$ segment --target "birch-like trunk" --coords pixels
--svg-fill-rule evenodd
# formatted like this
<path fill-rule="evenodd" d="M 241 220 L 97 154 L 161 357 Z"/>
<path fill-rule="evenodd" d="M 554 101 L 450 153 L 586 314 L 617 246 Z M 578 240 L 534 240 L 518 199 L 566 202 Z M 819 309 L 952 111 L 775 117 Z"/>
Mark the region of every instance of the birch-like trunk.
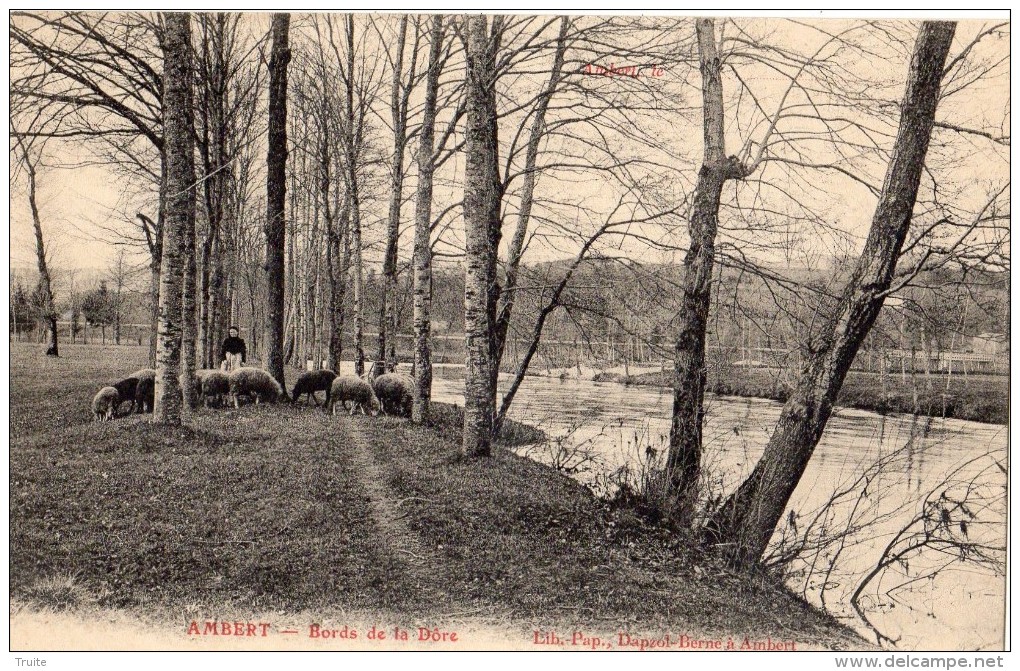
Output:
<path fill-rule="evenodd" d="M 404 168 L 403 164 L 406 145 L 408 103 L 414 77 L 414 60 L 406 87 L 402 82 L 404 62 L 403 57 L 409 18 L 405 13 L 402 18 L 395 47 L 396 53 L 391 89 L 391 115 L 394 133 L 389 207 L 387 223 L 387 239 L 383 270 L 384 290 L 379 332 L 379 360 L 385 362 L 387 371 L 396 367 L 397 293 L 397 269 L 401 206 L 403 194 Z"/>
<path fill-rule="evenodd" d="M 150 309 L 149 313 L 150 323 L 148 362 L 149 368 L 155 368 L 159 325 L 159 308 L 163 243 L 166 213 L 167 185 L 167 170 L 165 148 L 160 151 L 160 183 L 157 221 L 153 222 L 149 217 L 140 212 L 135 215 L 140 221 L 150 254 L 149 258 L 150 280 Z"/>
<path fill-rule="evenodd" d="M 468 456 L 487 456 L 491 453 L 492 427 L 495 410 L 495 389 L 492 372 L 492 321 L 496 281 L 495 261 L 499 238 L 501 189 L 497 166 L 498 154 L 497 122 L 494 89 L 496 44 L 488 35 L 487 20 L 485 16 L 466 16 L 464 22 L 467 46 L 465 154 L 466 160 L 463 205 L 466 243 L 465 304 L 466 367 L 465 376 L 465 412 L 462 450 Z"/>
<path fill-rule="evenodd" d="M 192 94 L 192 57 L 190 15 L 186 13 L 165 13 L 165 25 L 163 124 L 166 159 L 166 219 L 164 223 L 160 280 L 158 342 L 153 421 L 178 425 L 182 423 L 183 402 L 181 379 L 182 338 L 184 334 L 183 293 L 187 262 L 187 237 L 189 228 L 193 230 L 195 213 L 193 113 Z"/>
<path fill-rule="evenodd" d="M 353 281 L 355 369 L 357 375 L 363 375 L 365 368 L 364 337 L 364 283 L 360 206 L 357 151 L 360 145 L 356 140 L 354 98 L 354 23 L 353 16 L 348 15 L 346 29 L 347 42 L 346 77 L 346 97 L 347 129 L 345 135 L 347 180 L 350 211 L 350 248 L 354 277 Z"/>
<path fill-rule="evenodd" d="M 345 302 L 350 263 L 349 208 L 345 207 L 339 218 L 339 225 L 331 237 L 330 249 L 331 259 L 331 299 L 329 353 L 330 369 L 336 371 L 341 358 L 343 345 L 342 341 L 345 318 Z"/>
<path fill-rule="evenodd" d="M 415 386 L 412 410 L 412 421 L 419 424 L 427 421 L 430 409 L 432 376 L 431 343 L 432 259 L 430 232 L 434 164 L 433 151 L 439 77 L 441 69 L 441 56 L 444 16 L 433 15 L 430 33 L 430 47 L 422 125 L 420 131 L 418 155 L 418 182 L 415 215 L 415 228 L 413 258 L 413 317 L 414 339 L 414 368 Z"/>

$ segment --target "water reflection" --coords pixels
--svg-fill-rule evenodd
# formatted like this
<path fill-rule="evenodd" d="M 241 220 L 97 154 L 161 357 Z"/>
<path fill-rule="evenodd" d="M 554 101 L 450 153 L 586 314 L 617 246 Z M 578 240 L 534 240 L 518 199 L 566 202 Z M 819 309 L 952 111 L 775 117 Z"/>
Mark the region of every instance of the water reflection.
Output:
<path fill-rule="evenodd" d="M 866 411 L 839 409 L 832 417 L 788 509 L 786 519 L 807 527 L 836 492 L 859 480 L 868 467 L 883 459 L 884 468 L 869 481 L 870 492 L 856 493 L 855 515 L 866 512 L 875 519 L 862 540 L 859 533 L 838 550 L 839 581 L 817 569 L 834 556 L 832 547 L 809 559 L 792 578 L 790 585 L 810 599 L 845 617 L 851 626 L 863 626 L 847 602 L 853 585 L 874 565 L 888 541 L 910 516 L 916 502 L 967 456 L 989 452 L 1005 465 L 1006 427 L 956 420 L 898 415 L 882 416 Z M 598 468 L 574 475 L 588 484 L 623 465 L 643 461 L 651 449 L 658 453 L 668 442 L 672 396 L 669 389 L 536 377 L 526 379 L 516 398 L 512 416 L 542 427 L 553 439 L 594 446 L 599 460 Z M 861 598 L 876 624 L 898 641 L 901 649 L 994 649 L 1003 646 L 1004 579 L 980 566 L 956 563 L 954 572 L 942 572 L 931 584 L 913 585 L 889 595 L 879 589 L 872 600 Z M 771 400 L 707 396 L 704 432 L 705 469 L 716 488 L 732 489 L 749 473 L 760 456 L 783 406 Z M 463 385 L 460 381 L 436 378 L 432 397 L 438 401 L 463 403 Z M 995 533 L 1005 534 L 1005 507 L 983 514 L 992 516 Z M 851 514 L 828 523 L 845 523 Z M 1000 474 L 1004 496 L 1005 473 Z"/>

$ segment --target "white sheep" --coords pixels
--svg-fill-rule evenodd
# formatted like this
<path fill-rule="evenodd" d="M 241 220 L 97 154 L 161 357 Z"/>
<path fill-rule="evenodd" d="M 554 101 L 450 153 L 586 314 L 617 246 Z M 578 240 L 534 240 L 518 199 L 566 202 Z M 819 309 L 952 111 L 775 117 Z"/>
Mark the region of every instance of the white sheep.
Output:
<path fill-rule="evenodd" d="M 229 391 L 234 400 L 235 408 L 239 406 L 239 395 L 254 397 L 256 405 L 261 401 L 276 402 L 283 396 L 284 392 L 279 382 L 263 369 L 251 367 L 242 367 L 231 372 L 229 376 Z"/>
<path fill-rule="evenodd" d="M 346 408 L 347 401 L 351 403 L 349 414 L 353 415 L 356 408 L 360 408 L 364 415 L 366 405 L 373 416 L 377 415 L 380 409 L 380 403 L 374 392 L 371 384 L 355 375 L 343 374 L 337 376 L 332 383 L 327 403 L 329 409 L 335 416 L 337 403 Z"/>
<path fill-rule="evenodd" d="M 378 398 L 385 413 L 408 417 L 411 415 L 415 385 L 414 381 L 409 375 L 394 373 L 387 373 L 375 379 L 372 386 Z"/>
<path fill-rule="evenodd" d="M 221 404 L 223 396 L 230 393 L 230 380 L 228 374 L 216 369 L 206 369 L 196 373 L 196 379 L 204 405 L 208 407 L 211 400 L 215 400 L 217 405 Z"/>
<path fill-rule="evenodd" d="M 111 421 L 115 416 L 115 412 L 120 402 L 120 395 L 117 389 L 111 386 L 107 386 L 100 389 L 95 396 L 92 403 L 92 409 L 94 421 Z"/>

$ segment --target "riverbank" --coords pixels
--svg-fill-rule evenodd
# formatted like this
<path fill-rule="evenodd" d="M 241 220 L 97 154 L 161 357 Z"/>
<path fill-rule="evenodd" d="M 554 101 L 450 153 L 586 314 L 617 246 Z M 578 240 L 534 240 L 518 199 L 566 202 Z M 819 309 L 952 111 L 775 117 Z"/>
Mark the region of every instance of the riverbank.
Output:
<path fill-rule="evenodd" d="M 847 376 L 836 405 L 884 414 L 897 413 L 933 416 L 1005 425 L 1009 420 L 1009 378 L 1005 376 L 982 375 L 926 376 L 922 374 L 913 377 L 896 374 L 883 375 L 851 371 Z M 763 368 L 741 368 L 710 376 L 707 391 L 724 396 L 754 397 L 786 402 L 794 380 L 783 378 L 778 370 Z M 668 388 L 672 388 L 672 372 L 653 371 L 629 376 L 619 373 L 604 373 L 594 376 L 594 380 Z"/>
<path fill-rule="evenodd" d="M 852 371 L 847 376 L 837 401 L 839 406 L 885 414 L 896 413 L 947 418 L 1006 425 L 1009 417 L 1009 376 L 985 375 L 917 375 L 913 377 L 894 374 L 883 375 Z M 786 402 L 794 380 L 777 369 L 761 368 L 734 368 L 725 373 L 713 373 L 709 376 L 707 392 L 723 396 L 757 398 Z M 533 376 L 563 379 L 579 379 L 672 389 L 672 372 L 632 366 L 629 375 L 620 367 L 605 372 L 590 367 L 535 370 Z M 463 379 L 463 366 L 457 363 L 436 367 L 435 374 L 447 379 Z"/>
<path fill-rule="evenodd" d="M 678 650 L 696 640 L 707 646 L 774 644 L 802 648 L 870 649 L 868 642 L 776 584 L 733 574 L 690 551 L 679 538 L 648 526 L 632 514 L 610 508 L 573 480 L 500 446 L 491 458 L 468 460 L 459 455 L 456 409 L 439 405 L 433 424 L 419 428 L 400 418 L 332 416 L 302 404 L 199 411 L 187 427 L 168 431 L 136 416 L 92 424 L 87 405 L 97 387 L 142 364 L 109 355 L 49 359 L 15 347 L 11 373 L 10 520 L 13 642 L 41 620 L 131 624 L 159 633 L 162 646 L 196 649 L 209 646 L 354 649 L 427 646 L 462 649 L 449 635 L 464 632 L 461 646 L 524 649 L 627 647 L 627 641 L 666 641 Z M 370 627 L 429 635 L 425 642 L 369 639 Z M 48 640 L 50 650 L 62 647 L 59 627 Z M 325 629 L 339 634 L 327 640 L 312 634 Z M 216 633 L 229 623 L 231 636 Z"/>

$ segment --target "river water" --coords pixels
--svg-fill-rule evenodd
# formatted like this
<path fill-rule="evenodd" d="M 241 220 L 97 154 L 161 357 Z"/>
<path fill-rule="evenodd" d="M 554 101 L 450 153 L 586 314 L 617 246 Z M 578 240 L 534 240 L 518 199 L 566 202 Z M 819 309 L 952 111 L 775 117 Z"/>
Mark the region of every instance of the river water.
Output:
<path fill-rule="evenodd" d="M 850 597 L 883 556 L 898 532 L 909 526 L 891 552 L 927 539 L 925 548 L 907 553 L 863 588 L 858 601 L 869 621 L 901 649 L 969 650 L 1002 648 L 1005 583 L 1001 556 L 992 552 L 993 563 L 976 561 L 973 554 L 960 559 L 958 547 L 941 541 L 950 538 L 982 547 L 1003 545 L 1005 536 L 1006 427 L 950 419 L 891 416 L 840 408 L 832 418 L 788 507 L 786 521 L 773 539 L 773 551 L 780 547 L 783 534 L 793 539 L 809 528 L 811 539 L 833 538 L 833 530 L 847 530 L 842 541 L 803 551 L 788 566 L 790 587 L 825 608 L 874 642 L 875 634 L 850 606 Z M 606 479 L 626 465 L 632 475 L 647 471 L 648 465 L 661 460 L 668 442 L 671 389 L 529 376 L 516 397 L 510 416 L 542 428 L 552 438 L 548 445 L 523 451 L 539 460 L 575 468 L 573 475 L 599 492 L 607 489 Z M 748 474 L 761 454 L 783 406 L 771 400 L 707 396 L 704 441 L 706 482 L 713 492 L 729 493 Z M 436 377 L 432 397 L 438 401 L 463 404 L 463 381 Z M 847 492 L 818 516 L 835 491 Z M 908 523 L 925 510 L 931 520 Z"/>

